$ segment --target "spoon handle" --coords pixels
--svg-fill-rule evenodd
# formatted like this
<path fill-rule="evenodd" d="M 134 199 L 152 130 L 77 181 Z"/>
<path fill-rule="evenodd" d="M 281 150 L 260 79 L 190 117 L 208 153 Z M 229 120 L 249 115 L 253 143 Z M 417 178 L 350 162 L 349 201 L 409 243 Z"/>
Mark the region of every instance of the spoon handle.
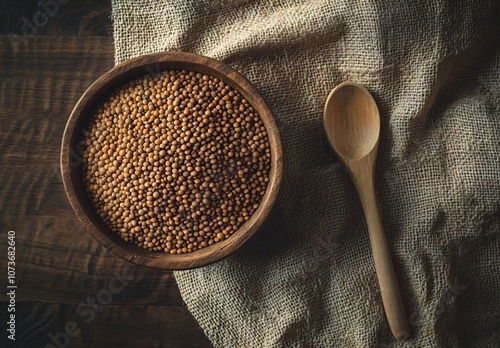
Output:
<path fill-rule="evenodd" d="M 370 180 L 365 180 L 363 184 L 357 186 L 364 211 L 367 223 L 374 261 L 386 316 L 393 335 L 399 340 L 405 340 L 409 335 L 409 331 L 408 324 L 395 273 L 389 250 L 383 229 L 374 189 L 374 179 Z"/>

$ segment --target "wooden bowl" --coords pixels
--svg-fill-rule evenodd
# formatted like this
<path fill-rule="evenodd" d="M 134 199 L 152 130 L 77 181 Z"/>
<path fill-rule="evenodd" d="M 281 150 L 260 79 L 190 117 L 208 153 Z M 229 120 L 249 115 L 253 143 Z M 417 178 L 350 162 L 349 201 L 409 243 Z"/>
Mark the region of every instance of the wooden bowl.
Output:
<path fill-rule="evenodd" d="M 282 150 L 278 129 L 271 111 L 255 87 L 243 76 L 222 62 L 210 58 L 183 52 L 165 52 L 145 55 L 135 58 L 118 65 L 103 75 L 86 90 L 73 109 L 66 126 L 62 140 L 61 159 L 61 168 L 64 187 L 71 205 L 79 218 L 95 239 L 116 255 L 128 261 L 139 265 L 163 269 L 174 270 L 194 268 L 209 264 L 224 258 L 240 247 L 254 235 L 268 215 L 276 199 L 282 175 Z M 160 251 L 148 251 L 121 239 L 119 235 L 109 229 L 94 211 L 81 180 L 82 170 L 81 166 L 82 152 L 77 145 L 82 136 L 82 130 L 88 121 L 97 102 L 127 81 L 142 75 L 156 73 L 166 70 L 181 70 L 183 69 L 207 74 L 217 77 L 241 93 L 259 114 L 266 128 L 271 146 L 271 161 L 270 180 L 260 205 L 254 214 L 229 238 L 198 250 L 183 254 L 172 254 Z"/>

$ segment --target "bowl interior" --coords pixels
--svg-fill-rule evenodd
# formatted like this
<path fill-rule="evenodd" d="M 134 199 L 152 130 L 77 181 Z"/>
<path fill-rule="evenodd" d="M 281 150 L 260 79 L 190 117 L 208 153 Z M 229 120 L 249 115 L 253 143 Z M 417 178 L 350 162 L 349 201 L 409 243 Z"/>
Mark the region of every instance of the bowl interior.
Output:
<path fill-rule="evenodd" d="M 74 108 L 66 126 L 63 138 L 61 157 L 61 168 L 64 186 L 71 204 L 83 224 L 98 241 L 116 255 L 128 261 L 145 266 L 172 270 L 199 267 L 217 261 L 228 255 L 247 241 L 258 229 L 269 213 L 278 193 L 282 169 L 282 154 L 279 133 L 272 113 L 255 87 L 244 77 L 223 63 L 206 57 L 180 52 L 165 52 L 138 57 L 118 65 L 102 76 L 87 89 Z M 82 182 L 81 162 L 83 151 L 78 144 L 82 136 L 82 131 L 88 122 L 97 103 L 111 93 L 114 89 L 138 76 L 160 74 L 164 70 L 183 70 L 183 69 L 211 75 L 217 77 L 241 93 L 259 114 L 267 130 L 271 151 L 271 167 L 268 185 L 259 207 L 253 215 L 229 238 L 190 253 L 178 254 L 171 254 L 159 251 L 149 251 L 124 241 L 114 232 L 108 228 L 94 210 Z"/>

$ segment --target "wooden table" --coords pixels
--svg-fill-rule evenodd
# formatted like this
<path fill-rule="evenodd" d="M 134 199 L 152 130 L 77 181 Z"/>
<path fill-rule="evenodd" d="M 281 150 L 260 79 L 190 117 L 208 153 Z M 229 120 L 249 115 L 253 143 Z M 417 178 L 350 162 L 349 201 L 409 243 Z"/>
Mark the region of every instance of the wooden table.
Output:
<path fill-rule="evenodd" d="M 30 1 L 3 1 L 0 10 L 0 207 L 1 318 L 0 347 L 210 347 L 209 342 L 183 303 L 172 273 L 133 265 L 114 256 L 98 244 L 82 226 L 71 209 L 65 194 L 59 173 L 59 152 L 64 126 L 72 108 L 82 93 L 95 79 L 114 65 L 114 47 L 112 35 L 111 6 L 109 2 L 95 0 L 77 1 L 60 0 Z M 10 318 L 6 308 L 10 299 L 6 294 L 8 230 L 15 231 L 15 342 L 7 338 L 6 323 Z"/>

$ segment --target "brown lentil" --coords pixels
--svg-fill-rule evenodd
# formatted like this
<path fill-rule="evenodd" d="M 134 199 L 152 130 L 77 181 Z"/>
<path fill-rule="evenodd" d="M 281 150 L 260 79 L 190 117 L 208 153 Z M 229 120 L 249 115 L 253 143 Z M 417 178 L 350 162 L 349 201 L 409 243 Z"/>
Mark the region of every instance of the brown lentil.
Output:
<path fill-rule="evenodd" d="M 269 180 L 271 153 L 266 130 L 258 114 L 240 93 L 216 77 L 183 70 L 179 71 L 164 71 L 158 76 L 142 76 L 115 90 L 97 107 L 83 136 L 81 143 L 84 149 L 82 165 L 83 173 L 82 180 L 94 207 L 107 226 L 124 240 L 145 249 L 176 254 L 191 252 L 229 238 L 259 207 Z"/>

